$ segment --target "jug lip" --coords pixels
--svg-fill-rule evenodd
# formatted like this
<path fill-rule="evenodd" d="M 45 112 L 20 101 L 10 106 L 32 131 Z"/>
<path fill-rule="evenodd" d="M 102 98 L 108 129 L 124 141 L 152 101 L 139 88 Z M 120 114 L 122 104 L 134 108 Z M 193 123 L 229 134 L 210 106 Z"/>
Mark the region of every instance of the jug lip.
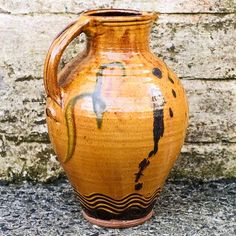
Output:
<path fill-rule="evenodd" d="M 85 11 L 81 14 L 83 15 L 93 19 L 97 21 L 104 22 L 128 22 L 147 21 L 153 21 L 157 19 L 158 17 L 158 13 L 154 12 L 143 11 L 128 9 L 110 8 L 107 8 L 103 9 L 96 9 Z"/>

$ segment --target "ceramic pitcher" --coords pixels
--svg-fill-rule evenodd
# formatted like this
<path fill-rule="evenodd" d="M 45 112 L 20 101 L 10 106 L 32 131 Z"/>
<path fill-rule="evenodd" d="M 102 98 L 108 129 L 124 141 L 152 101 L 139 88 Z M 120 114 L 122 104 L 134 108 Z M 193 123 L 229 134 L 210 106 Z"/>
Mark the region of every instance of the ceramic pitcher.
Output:
<path fill-rule="evenodd" d="M 188 107 L 185 92 L 179 80 L 173 71 L 149 50 L 149 36 L 153 23 L 157 18 L 157 14 L 153 13 L 130 10 L 110 9 L 99 9 L 85 12 L 74 22 L 66 27 L 54 40 L 50 47 L 45 61 L 44 80 L 45 89 L 47 94 L 46 117 L 50 139 L 57 156 L 71 184 L 75 190 L 82 206 L 84 218 L 97 225 L 108 227 L 128 227 L 143 223 L 152 216 L 154 204 L 162 189 L 165 181 L 180 152 L 185 136 L 188 118 Z M 87 47 L 85 51 L 70 62 L 58 73 L 58 65 L 63 52 L 70 42 L 83 32 L 87 37 Z"/>

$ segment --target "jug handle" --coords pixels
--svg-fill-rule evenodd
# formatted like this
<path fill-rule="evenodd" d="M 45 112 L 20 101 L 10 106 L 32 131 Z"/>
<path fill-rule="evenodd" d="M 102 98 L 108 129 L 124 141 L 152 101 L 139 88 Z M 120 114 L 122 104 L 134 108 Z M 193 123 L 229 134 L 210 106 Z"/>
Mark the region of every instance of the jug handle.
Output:
<path fill-rule="evenodd" d="M 62 55 L 64 51 L 71 41 L 81 34 L 83 32 L 85 32 L 85 30 L 89 23 L 89 19 L 88 18 L 84 16 L 80 16 L 77 20 L 68 25 L 65 29 L 58 34 L 52 43 L 48 51 L 45 62 L 44 67 L 44 84 L 47 95 L 49 97 L 53 100 L 59 105 L 61 106 L 61 89 L 59 85 L 58 84 L 58 66 Z"/>

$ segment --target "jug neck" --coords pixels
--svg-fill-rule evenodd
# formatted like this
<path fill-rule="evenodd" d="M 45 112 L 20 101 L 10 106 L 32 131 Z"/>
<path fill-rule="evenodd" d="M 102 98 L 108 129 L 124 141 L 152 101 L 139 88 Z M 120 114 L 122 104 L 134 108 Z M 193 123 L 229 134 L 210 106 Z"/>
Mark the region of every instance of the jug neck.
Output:
<path fill-rule="evenodd" d="M 90 48 L 96 51 L 102 51 L 125 52 L 137 52 L 141 50 L 149 50 L 149 37 L 151 26 L 151 24 L 146 24 L 144 25 L 133 25 L 129 26 L 125 25 L 101 26 L 96 29 L 95 37 L 91 37 L 90 42 Z"/>

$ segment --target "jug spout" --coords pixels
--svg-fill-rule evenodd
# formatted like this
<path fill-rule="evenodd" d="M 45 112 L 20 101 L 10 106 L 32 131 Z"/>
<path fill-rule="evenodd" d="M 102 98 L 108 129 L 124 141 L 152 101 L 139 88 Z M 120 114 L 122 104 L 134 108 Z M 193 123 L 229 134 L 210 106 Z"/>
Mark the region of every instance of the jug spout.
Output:
<path fill-rule="evenodd" d="M 158 15 L 155 13 L 138 11 L 134 10 L 112 9 L 103 9 L 101 10 L 94 10 L 85 12 L 84 15 L 90 18 L 91 26 L 92 34 L 91 32 L 90 46 L 97 51 L 101 50 L 104 51 L 117 51 L 115 50 L 124 51 L 132 51 L 147 50 L 149 47 L 148 43 L 149 35 L 152 25 L 152 24 Z"/>

